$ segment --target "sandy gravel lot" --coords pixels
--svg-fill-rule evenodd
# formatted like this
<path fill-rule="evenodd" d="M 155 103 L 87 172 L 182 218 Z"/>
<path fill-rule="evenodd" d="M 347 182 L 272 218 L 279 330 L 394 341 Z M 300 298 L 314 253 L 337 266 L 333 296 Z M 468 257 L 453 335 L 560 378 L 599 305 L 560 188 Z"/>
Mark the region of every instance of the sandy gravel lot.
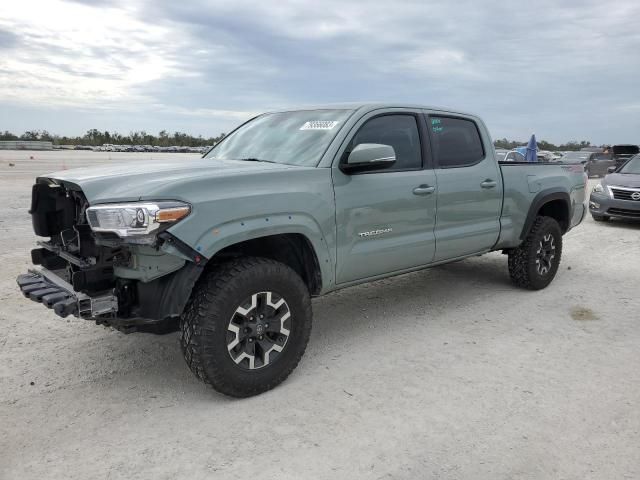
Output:
<path fill-rule="evenodd" d="M 64 168 L 123 160 L 166 158 L 172 154 L 115 154 L 84 152 L 0 152 L 0 479 L 211 479 L 355 479 L 428 478 L 451 479 L 640 479 L 640 224 L 596 224 L 590 217 L 566 236 L 562 266 L 554 283 L 541 293 L 519 290 L 509 283 L 505 257 L 498 253 L 342 291 L 314 301 L 314 329 L 306 355 L 293 375 L 277 389 L 249 400 L 231 400 L 215 393 L 192 377 L 181 356 L 175 335 L 122 334 L 76 318 L 63 320 L 45 308 L 22 297 L 13 279 L 28 268 L 33 239 L 28 212 L 34 175 Z M 189 155 L 175 154 L 176 162 Z"/>

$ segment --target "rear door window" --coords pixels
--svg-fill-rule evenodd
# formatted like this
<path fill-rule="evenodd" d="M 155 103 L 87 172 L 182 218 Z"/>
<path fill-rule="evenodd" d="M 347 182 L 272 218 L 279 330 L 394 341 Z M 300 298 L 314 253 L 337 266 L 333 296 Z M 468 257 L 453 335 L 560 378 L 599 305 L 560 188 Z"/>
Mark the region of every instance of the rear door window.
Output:
<path fill-rule="evenodd" d="M 478 163 L 485 158 L 485 152 L 477 125 L 474 121 L 461 118 L 431 115 L 427 120 L 432 141 L 432 146 L 435 163 L 441 168 L 450 168 L 468 166 Z"/>

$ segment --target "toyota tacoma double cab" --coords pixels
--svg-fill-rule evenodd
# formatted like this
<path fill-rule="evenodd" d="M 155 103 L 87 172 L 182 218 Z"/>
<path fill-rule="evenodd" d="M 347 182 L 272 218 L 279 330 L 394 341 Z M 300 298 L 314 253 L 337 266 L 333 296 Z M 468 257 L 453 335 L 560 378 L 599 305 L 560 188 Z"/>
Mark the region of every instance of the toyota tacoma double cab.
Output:
<path fill-rule="evenodd" d="M 127 332 L 179 332 L 180 344 L 188 366 L 196 376 L 222 393 L 239 398 L 259 394 L 281 383 L 299 363 L 310 336 L 312 320 L 311 298 L 353 285 L 495 251 L 508 254 L 508 271 L 515 285 L 534 290 L 545 288 L 555 276 L 561 259 L 563 235 L 584 218 L 586 178 L 582 166 L 540 163 L 498 162 L 486 127 L 479 117 L 451 110 L 400 104 L 351 104 L 264 113 L 242 124 L 200 159 L 145 162 L 64 171 L 38 177 L 33 187 L 31 213 L 34 232 L 40 238 L 31 254 L 34 267 L 16 279 L 23 295 L 50 308 L 61 317 L 72 315 Z"/>

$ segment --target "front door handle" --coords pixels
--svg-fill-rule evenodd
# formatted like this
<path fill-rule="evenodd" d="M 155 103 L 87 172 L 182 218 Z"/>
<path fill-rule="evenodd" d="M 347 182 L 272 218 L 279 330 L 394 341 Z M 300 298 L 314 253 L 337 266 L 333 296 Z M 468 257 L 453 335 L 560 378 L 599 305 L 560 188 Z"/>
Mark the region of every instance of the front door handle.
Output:
<path fill-rule="evenodd" d="M 420 185 L 420 186 L 413 189 L 413 193 L 416 195 L 427 195 L 431 194 L 435 191 L 435 187 L 434 186 L 424 185 Z"/>
<path fill-rule="evenodd" d="M 487 179 L 480 184 L 482 188 L 488 189 L 493 188 L 497 186 L 497 182 L 490 179 Z"/>

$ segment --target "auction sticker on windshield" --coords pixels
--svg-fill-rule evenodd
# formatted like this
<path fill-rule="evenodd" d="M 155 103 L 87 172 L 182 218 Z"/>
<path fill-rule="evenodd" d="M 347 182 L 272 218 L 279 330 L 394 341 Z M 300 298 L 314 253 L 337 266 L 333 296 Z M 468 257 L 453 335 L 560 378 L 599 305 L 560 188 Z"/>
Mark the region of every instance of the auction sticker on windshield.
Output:
<path fill-rule="evenodd" d="M 331 121 L 319 120 L 317 121 L 307 121 L 299 130 L 330 130 L 334 128 L 340 121 Z"/>

